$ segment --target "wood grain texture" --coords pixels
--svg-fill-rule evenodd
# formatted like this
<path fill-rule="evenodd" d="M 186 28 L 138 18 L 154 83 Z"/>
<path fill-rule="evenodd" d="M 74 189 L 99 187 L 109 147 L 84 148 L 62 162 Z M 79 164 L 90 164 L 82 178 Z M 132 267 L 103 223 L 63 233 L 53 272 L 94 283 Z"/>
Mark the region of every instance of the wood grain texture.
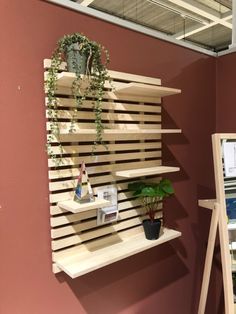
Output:
<path fill-rule="evenodd" d="M 57 258 L 55 261 L 58 267 L 68 274 L 71 278 L 75 278 L 82 275 L 115 262 L 119 260 L 138 253 L 156 246 L 179 237 L 182 233 L 169 229 L 165 228 L 162 234 L 158 240 L 152 241 L 146 239 L 142 233 L 135 235 L 132 237 L 130 236 L 126 241 L 122 240 L 118 243 L 114 244 L 112 246 L 106 245 L 108 246 L 95 251 L 85 252 L 83 255 L 80 251 L 78 254 L 75 252 L 61 258 Z"/>
<path fill-rule="evenodd" d="M 181 133 L 181 129 L 161 129 L 161 96 L 176 94 L 181 90 L 166 87 L 162 87 L 160 79 L 112 71 L 108 71 L 112 79 L 112 84 L 106 81 L 102 109 L 102 117 L 104 129 L 103 138 L 106 146 L 98 146 L 95 154 L 91 155 L 92 147 L 96 134 L 94 123 L 94 104 L 90 96 L 85 100 L 82 107 L 78 110 L 75 100 L 72 96 L 71 86 L 76 74 L 66 72 L 66 64 L 63 63 L 57 76 L 57 108 L 48 108 L 47 94 L 45 100 L 47 138 L 51 139 L 51 153 L 55 156 L 48 159 L 50 219 L 52 244 L 53 272 L 56 273 L 62 270 L 70 274 L 73 278 L 118 260 L 137 253 L 180 236 L 179 232 L 166 229 L 160 240 L 154 242 L 145 240 L 141 223 L 146 216 L 140 199 L 136 199 L 128 189 L 128 183 L 134 180 L 140 180 L 140 176 L 152 176 L 146 178 L 146 182 L 158 182 L 162 173 L 180 170 L 176 167 L 166 167 L 162 166 L 161 140 L 162 134 Z M 111 224 L 97 226 L 97 208 L 107 205 L 92 203 L 79 206 L 72 201 L 79 174 L 79 166 L 84 160 L 95 197 L 99 187 L 115 184 L 118 191 L 118 208 L 119 212 L 118 221 Z M 52 134 L 51 119 L 56 116 L 60 132 L 56 135 Z M 48 74 L 47 70 L 51 64 L 51 60 L 45 60 L 44 65 L 45 71 L 45 80 Z M 162 203 L 160 203 L 156 213 L 156 217 L 162 217 Z M 130 174 L 126 177 L 117 177 L 120 170 Z M 73 266 L 75 255 L 81 266 Z M 85 88 L 88 83 L 87 77 L 83 82 L 81 89 Z M 73 132 L 71 132 L 71 119 L 73 119 Z M 63 163 L 57 164 L 58 159 Z M 131 175 L 134 171 L 135 176 Z"/>

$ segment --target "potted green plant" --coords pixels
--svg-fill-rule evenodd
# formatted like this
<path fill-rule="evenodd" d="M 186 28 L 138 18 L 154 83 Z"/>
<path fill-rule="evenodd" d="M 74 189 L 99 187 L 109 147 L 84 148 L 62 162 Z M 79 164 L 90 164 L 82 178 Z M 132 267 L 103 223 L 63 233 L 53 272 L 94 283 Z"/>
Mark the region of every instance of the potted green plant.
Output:
<path fill-rule="evenodd" d="M 170 196 L 174 194 L 174 190 L 171 181 L 167 179 L 163 179 L 157 183 L 146 183 L 141 181 L 128 184 L 128 189 L 132 191 L 134 196 L 140 198 L 143 204 L 146 213 L 145 214 L 149 216 L 149 219 L 143 220 L 143 225 L 146 238 L 150 240 L 158 239 L 159 237 L 161 225 L 161 219 L 155 219 L 155 215 L 158 209 L 159 203 L 165 198 Z"/>
<path fill-rule="evenodd" d="M 71 87 L 72 95 L 76 102 L 76 106 L 74 110 L 74 114 L 71 120 L 71 124 L 69 132 L 74 132 L 77 112 L 82 105 L 84 100 L 89 96 L 93 103 L 93 108 L 95 115 L 95 120 L 96 138 L 94 144 L 94 148 L 99 144 L 104 144 L 102 137 L 104 128 L 102 124 L 102 101 L 104 93 L 104 87 L 106 80 L 109 80 L 107 66 L 109 62 L 109 53 L 102 45 L 91 40 L 84 35 L 79 33 L 75 33 L 66 35 L 59 40 L 55 49 L 51 57 L 51 66 L 48 70 L 45 85 L 45 89 L 47 94 L 49 113 L 51 134 L 56 135 L 60 133 L 59 123 L 57 115 L 58 101 L 56 96 L 57 82 L 57 75 L 60 71 L 60 68 L 63 61 L 67 61 L 67 67 L 69 71 L 75 73 L 75 78 Z M 49 136 L 48 143 L 48 152 L 51 154 L 50 150 L 52 137 Z"/>

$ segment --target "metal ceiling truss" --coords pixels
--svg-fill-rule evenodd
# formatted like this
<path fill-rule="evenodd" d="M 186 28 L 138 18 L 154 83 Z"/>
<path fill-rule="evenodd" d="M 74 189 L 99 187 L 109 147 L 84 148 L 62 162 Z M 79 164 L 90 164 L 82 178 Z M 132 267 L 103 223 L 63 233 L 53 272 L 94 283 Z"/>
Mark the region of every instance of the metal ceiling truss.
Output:
<path fill-rule="evenodd" d="M 205 30 L 219 24 L 232 30 L 232 23 L 228 20 L 232 20 L 232 14 L 231 10 L 227 8 L 228 12 L 223 13 L 218 12 L 203 4 L 196 1 L 190 0 L 147 0 L 150 2 L 162 7 L 164 7 L 169 10 L 180 15 L 184 18 L 191 19 L 203 25 L 199 25 L 193 26 L 184 30 L 173 35 L 174 38 L 180 40 Z M 178 6 L 178 8 L 175 7 Z"/>
<path fill-rule="evenodd" d="M 117 13 L 107 10 L 106 3 L 111 10 L 111 4 L 113 3 L 108 0 L 107 1 L 91 0 L 46 0 L 78 11 L 86 14 L 91 15 L 118 25 L 145 33 L 151 36 L 169 41 L 177 44 L 191 48 L 190 42 L 181 40 L 196 34 L 201 35 L 201 38 L 205 36 L 202 32 L 219 25 L 224 27 L 222 29 L 218 29 L 223 33 L 222 37 L 229 33 L 232 28 L 232 3 L 234 4 L 233 8 L 235 12 L 236 0 L 224 0 L 173 0 L 146 0 L 146 3 L 149 2 L 158 6 L 167 11 L 170 11 L 183 19 L 184 23 L 183 32 L 177 27 L 177 33 L 169 32 L 173 35 L 168 35 L 168 30 L 166 33 L 156 30 L 151 26 L 148 27 L 142 26 L 142 20 L 133 22 L 132 20 L 120 18 L 118 11 Z M 192 44 L 192 49 L 200 51 L 209 54 L 214 54 L 214 52 L 208 52 L 203 48 L 195 46 Z M 232 43 L 235 49 L 236 45 L 236 31 L 233 32 L 235 40 Z M 192 21 L 191 23 L 185 23 L 186 18 Z M 134 8 L 137 12 L 137 4 L 140 0 L 136 0 L 136 9 Z M 118 0 L 124 3 L 129 0 Z M 189 40 L 195 41 L 194 37 Z M 227 42 L 222 43 L 226 46 Z M 203 47 L 207 44 L 202 43 Z M 234 23 L 236 28 L 236 20 Z"/>

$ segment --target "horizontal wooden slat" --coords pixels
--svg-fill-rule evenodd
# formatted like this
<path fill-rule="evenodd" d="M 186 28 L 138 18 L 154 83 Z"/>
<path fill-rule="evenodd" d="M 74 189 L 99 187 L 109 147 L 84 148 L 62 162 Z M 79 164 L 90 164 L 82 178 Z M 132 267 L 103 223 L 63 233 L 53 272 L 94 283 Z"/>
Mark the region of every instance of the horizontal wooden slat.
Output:
<path fill-rule="evenodd" d="M 161 157 L 161 151 L 152 151 L 148 152 L 141 152 L 112 154 L 88 156 L 86 156 L 86 163 L 89 164 L 95 164 L 104 162 L 119 161 L 125 161 L 137 159 L 148 158 L 157 158 Z M 62 163 L 56 168 L 58 168 L 67 166 L 72 165 L 79 165 L 85 160 L 85 156 L 81 156 L 83 157 L 69 157 L 61 158 Z M 51 167 L 55 166 L 55 161 L 52 159 L 48 159 L 48 166 Z"/>
<path fill-rule="evenodd" d="M 61 239 L 52 241 L 52 249 L 55 250 L 61 249 L 72 245 L 75 245 L 82 242 L 99 237 L 125 229 L 130 228 L 134 226 L 140 225 L 142 221 L 142 219 L 138 217 L 139 218 L 135 218 L 119 222 L 116 224 L 105 226 L 102 228 L 83 233 L 79 235 L 68 236 L 68 237 Z"/>
<path fill-rule="evenodd" d="M 104 187 L 112 181 L 116 181 L 116 186 L 119 192 L 122 188 L 127 189 L 127 186 L 128 182 L 124 183 L 121 183 L 114 178 L 114 177 L 110 175 L 106 176 L 104 175 L 100 175 L 102 176 L 89 177 L 90 182 L 93 190 L 96 195 L 97 193 L 97 188 L 93 185 L 100 183 L 99 188 L 101 188 L 101 186 L 105 186 Z M 54 193 L 54 192 L 58 192 L 59 193 L 64 190 L 75 189 L 77 185 L 78 180 L 77 178 L 75 179 L 71 179 L 59 181 L 51 182 L 49 182 L 49 190 Z M 120 192 L 118 195 L 118 199 L 119 201 L 122 194 Z M 127 193 L 126 191 L 126 197 L 128 194 Z"/>
<path fill-rule="evenodd" d="M 108 152 L 117 151 L 124 151 L 135 150 L 140 149 L 138 150 L 149 149 L 160 149 L 161 147 L 161 142 L 137 142 L 133 143 L 126 143 L 118 144 L 120 143 L 114 144 L 107 144 L 107 148 L 101 145 L 96 148 L 96 152 L 105 152 L 110 151 Z M 61 147 L 57 146 L 53 146 L 52 145 L 51 150 L 55 155 L 68 154 L 89 153 L 91 152 L 91 145 L 64 145 Z"/>
<path fill-rule="evenodd" d="M 83 231 L 90 230 L 97 227 L 97 220 L 95 219 L 93 220 L 82 222 L 80 222 L 76 224 L 65 226 L 51 230 L 51 235 L 53 239 L 55 239 L 66 236 L 78 233 Z M 119 217 L 118 221 L 120 221 L 132 218 L 137 216 L 140 215 L 141 209 L 135 209 L 126 211 L 119 213 Z M 162 216 L 162 212 L 158 212 L 157 214 L 156 212 L 156 218 L 161 218 Z M 102 227 L 101 227 L 96 231 L 101 230 Z"/>
<path fill-rule="evenodd" d="M 110 100 L 121 101 L 121 100 L 124 101 L 141 102 L 155 104 L 160 104 L 161 102 L 161 98 L 159 97 L 151 97 L 139 96 L 119 95 L 119 96 L 112 91 L 105 91 L 103 95 L 103 99 L 106 100 L 106 99 Z M 73 96 L 71 89 L 71 87 L 62 86 L 58 86 L 55 92 L 55 95 L 60 95 Z"/>
<path fill-rule="evenodd" d="M 51 217 L 50 221 L 51 227 L 55 227 L 72 223 L 76 221 L 83 220 L 91 218 L 94 218 L 97 214 L 97 210 L 95 209 L 93 210 L 92 210 L 85 212 L 73 214 L 68 214 L 68 211 L 64 211 L 65 215 L 63 215 Z M 56 213 L 54 212 L 59 213 L 56 211 L 57 207 L 59 211 L 59 207 L 58 206 L 54 206 L 52 207 L 51 208 L 51 212 Z"/>
<path fill-rule="evenodd" d="M 135 134 L 148 134 L 148 133 L 152 134 L 173 133 L 181 133 L 181 129 L 161 129 L 161 125 L 160 122 L 152 123 L 145 124 L 145 123 L 129 123 L 109 123 L 111 124 L 103 123 L 104 132 L 103 130 L 103 140 L 112 140 L 109 136 L 118 137 L 116 136 L 122 135 L 124 139 L 132 135 L 136 140 Z M 58 122 L 58 126 L 60 130 L 61 137 L 67 138 L 67 142 L 71 141 L 73 142 L 75 136 L 77 137 L 77 141 L 82 141 L 82 136 L 86 135 L 91 139 L 89 140 L 94 140 L 96 134 L 95 125 L 94 123 L 78 122 L 73 123 L 69 122 Z M 54 123 L 47 122 L 47 130 L 50 131 L 56 127 Z M 70 130 L 73 126 L 73 131 Z"/>
<path fill-rule="evenodd" d="M 75 223 L 78 221 L 74 220 L 74 224 L 68 224 L 61 227 L 58 224 L 59 228 L 53 228 L 51 231 L 52 238 L 56 239 L 57 238 L 65 236 L 70 234 L 74 234 L 83 231 L 98 227 L 97 226 L 97 220 L 95 215 L 93 220 L 92 220 Z M 136 209 L 132 209 L 124 212 L 120 212 L 119 215 L 119 220 L 121 220 L 134 217 L 139 215 L 140 214 L 140 210 Z M 102 228 L 101 225 L 100 228 Z"/>
<path fill-rule="evenodd" d="M 122 103 L 115 101 L 111 102 L 107 101 L 103 101 L 101 104 L 101 108 L 104 110 L 124 111 L 128 112 L 127 111 L 131 112 L 133 111 L 137 112 L 150 113 L 160 113 L 161 111 L 161 106 L 156 104 L 154 105 L 150 105 L 139 103 L 128 103 L 122 102 Z M 73 107 L 78 107 L 75 100 L 72 98 L 62 98 L 58 97 L 57 100 L 57 104 L 58 108 L 63 107 L 70 107 L 75 108 Z M 89 100 L 84 100 L 81 109 L 92 109 L 94 106 L 93 102 Z M 48 102 L 48 98 L 46 96 L 45 101 L 46 106 Z"/>
<path fill-rule="evenodd" d="M 83 254 L 88 252 L 97 250 L 101 248 L 109 246 L 121 241 L 128 239 L 133 236 L 138 234 L 143 233 L 143 228 L 142 226 L 138 226 L 127 230 L 123 230 L 119 232 L 119 234 L 116 233 L 107 235 L 106 237 L 98 238 L 92 241 L 86 242 L 86 244 L 81 244 L 70 248 L 66 248 L 62 250 L 58 251 L 52 252 L 53 261 L 57 260 L 59 258 L 63 258 L 67 256 L 71 256 L 78 252 Z"/>
<path fill-rule="evenodd" d="M 108 120 L 134 122 L 159 122 L 161 121 L 161 117 L 160 115 L 148 114 L 143 115 L 130 113 L 112 113 L 108 112 L 106 113 L 102 113 L 101 115 L 101 119 L 104 120 Z M 48 118 L 52 117 L 57 116 L 58 119 L 76 119 L 91 120 L 95 120 L 95 112 L 91 112 L 79 111 L 79 108 L 77 111 L 67 110 L 46 110 L 46 117 Z"/>
<path fill-rule="evenodd" d="M 103 140 L 106 141 L 126 141 L 130 140 L 155 139 L 155 140 L 160 139 L 161 135 L 159 134 L 155 134 L 154 132 L 150 133 L 144 133 L 138 132 L 138 130 L 135 131 L 137 132 L 131 133 L 131 132 L 124 135 L 124 132 L 120 133 L 115 133 L 115 134 L 104 132 L 103 136 Z M 69 134 L 63 134 L 56 136 L 54 135 L 46 136 L 51 138 L 51 143 L 57 143 L 72 142 L 70 143 L 77 142 L 86 142 L 91 141 L 92 143 L 95 139 L 95 131 L 94 134 L 90 134 L 86 131 L 88 133 L 82 134 L 83 133 Z M 91 151 L 92 149 L 92 144 L 91 146 Z"/>

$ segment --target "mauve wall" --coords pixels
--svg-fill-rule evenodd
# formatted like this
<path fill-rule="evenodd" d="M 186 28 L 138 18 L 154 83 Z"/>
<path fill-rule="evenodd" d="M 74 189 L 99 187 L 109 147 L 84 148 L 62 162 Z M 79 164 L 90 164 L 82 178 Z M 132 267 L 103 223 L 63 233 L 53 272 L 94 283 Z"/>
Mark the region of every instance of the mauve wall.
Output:
<path fill-rule="evenodd" d="M 236 118 L 235 120 L 236 113 L 236 109 L 235 104 L 236 104 L 235 81 L 236 53 L 232 53 L 221 57 L 217 59 L 217 99 L 216 122 L 216 126 L 217 132 L 227 132 L 236 133 Z"/>
<path fill-rule="evenodd" d="M 42 1 L 26 0 L 22 1 L 0 1 L 1 39 L 1 69 L 0 98 L 1 102 L 0 129 L 1 142 L 0 183 L 0 235 L 1 239 L 0 274 L 0 314 L 108 314 L 127 313 L 193 314 L 197 312 L 200 285 L 209 221 L 209 211 L 197 207 L 198 197 L 212 197 L 214 186 L 210 136 L 215 130 L 215 59 L 211 57 L 158 40 Z M 164 160 L 181 167 L 181 172 L 170 176 L 175 181 L 176 197 L 168 201 L 165 211 L 166 224 L 175 227 L 183 233 L 181 238 L 142 253 L 76 279 L 72 280 L 62 273 L 56 276 L 51 271 L 51 260 L 47 170 L 47 157 L 45 151 L 45 113 L 43 83 L 43 59 L 49 57 L 54 48 L 56 41 L 65 33 L 82 32 L 91 38 L 102 43 L 109 49 L 111 57 L 111 69 L 161 78 L 167 86 L 181 88 L 183 92 L 180 96 L 172 96 L 164 100 L 164 126 L 182 128 L 184 134 L 165 136 Z M 219 304 L 218 296 L 213 285 L 207 313 L 215 314 Z"/>

